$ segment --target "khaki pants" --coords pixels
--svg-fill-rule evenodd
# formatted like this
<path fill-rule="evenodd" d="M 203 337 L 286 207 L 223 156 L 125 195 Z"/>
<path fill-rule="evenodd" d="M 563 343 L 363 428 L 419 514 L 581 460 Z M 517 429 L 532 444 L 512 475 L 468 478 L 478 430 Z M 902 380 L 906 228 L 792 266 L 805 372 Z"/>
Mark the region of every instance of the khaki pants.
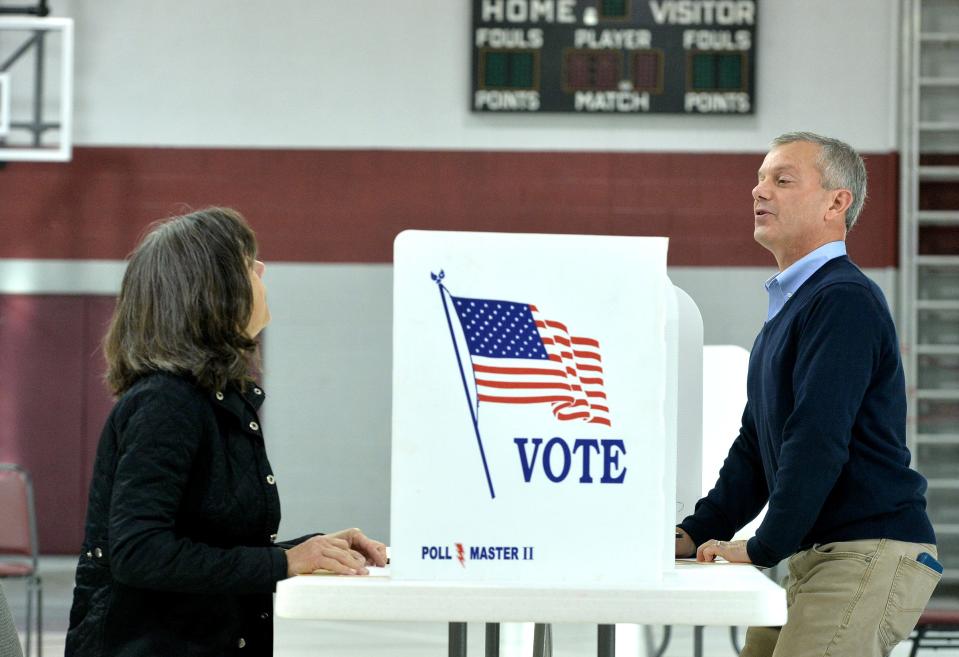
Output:
<path fill-rule="evenodd" d="M 888 655 L 894 646 L 909 636 L 940 578 L 939 574 L 914 560 L 923 551 L 937 557 L 936 546 L 881 539 L 820 544 L 794 555 L 788 560 L 789 573 L 784 583 L 787 592 L 788 622 L 781 628 L 750 627 L 741 657 L 878 657 Z"/>

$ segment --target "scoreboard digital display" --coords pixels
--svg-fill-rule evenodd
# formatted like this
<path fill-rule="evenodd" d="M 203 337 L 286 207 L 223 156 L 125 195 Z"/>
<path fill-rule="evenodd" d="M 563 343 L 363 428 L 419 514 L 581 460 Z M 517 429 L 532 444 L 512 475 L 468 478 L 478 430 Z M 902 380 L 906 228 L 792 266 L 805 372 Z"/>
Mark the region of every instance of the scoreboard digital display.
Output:
<path fill-rule="evenodd" d="M 671 114 L 753 114 L 754 106 L 757 0 L 473 0 L 472 110 L 478 112 L 616 114 L 666 113 Z"/>

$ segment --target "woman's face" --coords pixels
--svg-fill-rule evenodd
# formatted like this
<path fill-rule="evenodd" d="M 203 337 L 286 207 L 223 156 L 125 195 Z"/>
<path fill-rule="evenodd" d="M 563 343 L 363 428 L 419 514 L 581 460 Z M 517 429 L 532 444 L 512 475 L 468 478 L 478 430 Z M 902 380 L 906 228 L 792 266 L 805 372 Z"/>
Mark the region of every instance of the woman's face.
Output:
<path fill-rule="evenodd" d="M 251 314 L 246 333 L 252 338 L 256 337 L 269 322 L 271 317 L 266 298 L 266 288 L 262 280 L 265 270 L 265 265 L 262 261 L 254 260 L 249 272 L 253 301 Z"/>

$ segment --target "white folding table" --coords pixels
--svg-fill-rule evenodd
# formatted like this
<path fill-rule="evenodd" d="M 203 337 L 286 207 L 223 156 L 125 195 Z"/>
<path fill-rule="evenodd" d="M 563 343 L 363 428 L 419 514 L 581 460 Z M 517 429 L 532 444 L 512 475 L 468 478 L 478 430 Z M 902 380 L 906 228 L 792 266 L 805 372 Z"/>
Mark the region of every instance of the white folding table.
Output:
<path fill-rule="evenodd" d="M 279 617 L 295 619 L 378 621 L 438 621 L 450 623 L 449 655 L 456 657 L 466 654 L 465 622 L 595 623 L 600 626 L 599 656 L 613 655 L 613 625 L 619 623 L 658 625 L 731 626 L 739 625 L 780 626 L 786 622 L 785 591 L 751 565 L 678 563 L 673 571 L 665 572 L 660 584 L 625 588 L 597 588 L 557 586 L 537 586 L 501 583 L 415 581 L 393 580 L 383 568 L 383 576 L 356 577 L 298 576 L 277 584 L 276 612 Z"/>

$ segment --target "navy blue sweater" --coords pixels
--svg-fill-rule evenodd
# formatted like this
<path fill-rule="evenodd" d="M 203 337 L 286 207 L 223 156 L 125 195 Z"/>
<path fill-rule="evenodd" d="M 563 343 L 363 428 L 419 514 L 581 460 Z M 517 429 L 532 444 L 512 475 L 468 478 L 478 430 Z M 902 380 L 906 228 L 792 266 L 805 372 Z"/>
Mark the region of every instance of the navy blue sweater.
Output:
<path fill-rule="evenodd" d="M 697 545 L 710 539 L 726 540 L 758 514 L 768 499 L 769 509 L 755 536 L 746 545 L 752 562 L 767 567 L 803 548 L 835 541 L 884 538 L 934 544 L 935 535 L 925 510 L 926 479 L 909 467 L 910 455 L 905 443 L 905 383 L 894 325 L 881 290 L 844 256 L 829 261 L 807 280 L 774 318 L 768 321 L 757 336 L 749 361 L 746 404 L 740 432 L 725 461 L 716 485 L 681 525 Z"/>

